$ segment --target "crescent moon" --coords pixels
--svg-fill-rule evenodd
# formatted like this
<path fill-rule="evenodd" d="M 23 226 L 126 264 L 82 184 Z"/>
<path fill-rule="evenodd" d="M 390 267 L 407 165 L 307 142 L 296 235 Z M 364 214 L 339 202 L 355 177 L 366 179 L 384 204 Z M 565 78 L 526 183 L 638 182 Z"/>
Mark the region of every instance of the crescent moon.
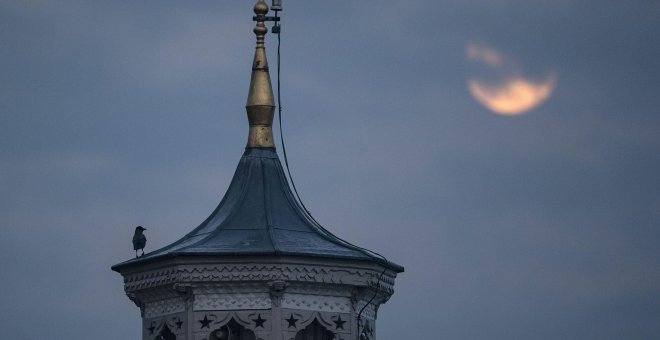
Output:
<path fill-rule="evenodd" d="M 490 110 L 498 114 L 509 116 L 513 116 L 521 114 L 535 108 L 548 99 L 554 90 L 556 85 L 556 74 L 550 74 L 543 82 L 535 82 L 528 80 L 521 76 L 511 78 L 497 84 L 489 84 L 473 78 L 468 80 L 468 88 L 475 100 Z"/>

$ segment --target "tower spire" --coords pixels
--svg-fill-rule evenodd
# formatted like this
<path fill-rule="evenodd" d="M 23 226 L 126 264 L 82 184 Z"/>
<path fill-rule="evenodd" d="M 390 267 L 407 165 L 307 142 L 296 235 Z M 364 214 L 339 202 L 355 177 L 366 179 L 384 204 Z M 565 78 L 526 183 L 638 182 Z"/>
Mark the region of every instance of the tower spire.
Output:
<path fill-rule="evenodd" d="M 253 31 L 256 35 L 256 48 L 252 68 L 251 79 L 246 107 L 249 124 L 249 133 L 248 137 L 247 148 L 274 148 L 272 125 L 275 106 L 264 42 L 265 34 L 269 31 L 264 23 L 267 20 L 266 15 L 269 10 L 268 6 L 263 0 L 259 0 L 254 6 L 255 20 L 257 23 Z"/>
<path fill-rule="evenodd" d="M 141 309 L 143 339 L 256 339 L 271 340 L 296 339 L 362 339 L 375 340 L 376 310 L 392 296 L 395 277 L 405 269 L 375 253 L 338 238 L 319 224 L 296 198 L 292 192 L 274 146 L 272 127 L 275 105 L 265 52 L 266 21 L 279 21 L 277 11 L 281 9 L 281 1 L 273 0 L 274 17 L 266 16 L 270 9 L 263 0 L 254 5 L 256 46 L 246 107 L 249 123 L 249 135 L 247 145 L 225 194 L 219 204 L 205 220 L 178 240 L 164 247 L 111 267 L 124 277 L 126 295 Z M 275 24 L 274 35 L 280 27 Z"/>

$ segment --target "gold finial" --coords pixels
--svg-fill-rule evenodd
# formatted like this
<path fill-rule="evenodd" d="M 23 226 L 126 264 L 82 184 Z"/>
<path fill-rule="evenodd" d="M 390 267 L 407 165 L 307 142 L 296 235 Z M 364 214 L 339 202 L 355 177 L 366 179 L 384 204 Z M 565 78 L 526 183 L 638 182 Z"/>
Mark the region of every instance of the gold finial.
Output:
<path fill-rule="evenodd" d="M 268 6 L 263 0 L 259 0 L 254 7 L 255 19 L 257 23 L 253 31 L 256 35 L 257 43 L 253 62 L 250 86 L 246 107 L 249 124 L 248 148 L 259 147 L 265 147 L 274 148 L 272 125 L 275 107 L 273 93 L 268 68 L 268 63 L 266 57 L 264 42 L 265 35 L 268 31 L 264 23 L 265 17 L 269 10 Z"/>

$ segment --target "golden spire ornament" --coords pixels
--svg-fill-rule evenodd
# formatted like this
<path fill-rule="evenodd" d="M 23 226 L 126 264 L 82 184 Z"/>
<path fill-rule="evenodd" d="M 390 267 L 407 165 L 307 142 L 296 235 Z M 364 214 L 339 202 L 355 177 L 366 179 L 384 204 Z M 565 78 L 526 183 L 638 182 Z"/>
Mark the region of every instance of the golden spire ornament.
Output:
<path fill-rule="evenodd" d="M 266 15 L 269 10 L 268 6 L 263 0 L 259 0 L 254 7 L 255 19 L 257 23 L 253 31 L 256 35 L 256 48 L 252 68 L 251 79 L 246 107 L 249 123 L 248 148 L 274 148 L 272 126 L 275 107 L 273 92 L 269 72 L 264 43 L 264 39 L 268 30 L 264 23 L 267 19 Z"/>

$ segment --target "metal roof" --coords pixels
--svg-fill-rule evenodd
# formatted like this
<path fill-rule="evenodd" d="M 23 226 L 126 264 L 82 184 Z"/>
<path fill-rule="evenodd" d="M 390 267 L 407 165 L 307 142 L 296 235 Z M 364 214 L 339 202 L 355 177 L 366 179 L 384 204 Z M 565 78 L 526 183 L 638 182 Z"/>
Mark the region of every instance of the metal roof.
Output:
<path fill-rule="evenodd" d="M 398 272 L 403 272 L 403 267 L 385 260 L 362 248 L 353 245 L 333 235 L 317 223 L 295 199 L 290 189 L 277 154 L 274 148 L 246 148 L 229 187 L 223 199 L 209 217 L 196 228 L 179 240 L 165 247 L 142 256 L 116 265 L 111 268 L 115 271 L 141 263 L 156 261 L 162 258 L 173 256 L 211 255 L 218 256 L 264 255 L 276 256 L 285 255 L 322 257 L 376 262 Z"/>
<path fill-rule="evenodd" d="M 261 1 L 254 7 L 256 26 L 253 31 L 256 36 L 256 46 L 246 107 L 249 125 L 248 143 L 227 192 L 218 206 L 204 222 L 181 239 L 168 246 L 145 255 L 113 266 L 115 271 L 138 264 L 154 261 L 167 257 L 200 255 L 223 256 L 262 255 L 278 256 L 282 255 L 309 256 L 377 262 L 394 271 L 403 272 L 403 267 L 388 261 L 372 252 L 344 241 L 330 233 L 315 221 L 293 196 L 274 147 L 272 124 L 275 106 L 264 42 L 267 30 L 264 24 L 269 7 Z"/>

